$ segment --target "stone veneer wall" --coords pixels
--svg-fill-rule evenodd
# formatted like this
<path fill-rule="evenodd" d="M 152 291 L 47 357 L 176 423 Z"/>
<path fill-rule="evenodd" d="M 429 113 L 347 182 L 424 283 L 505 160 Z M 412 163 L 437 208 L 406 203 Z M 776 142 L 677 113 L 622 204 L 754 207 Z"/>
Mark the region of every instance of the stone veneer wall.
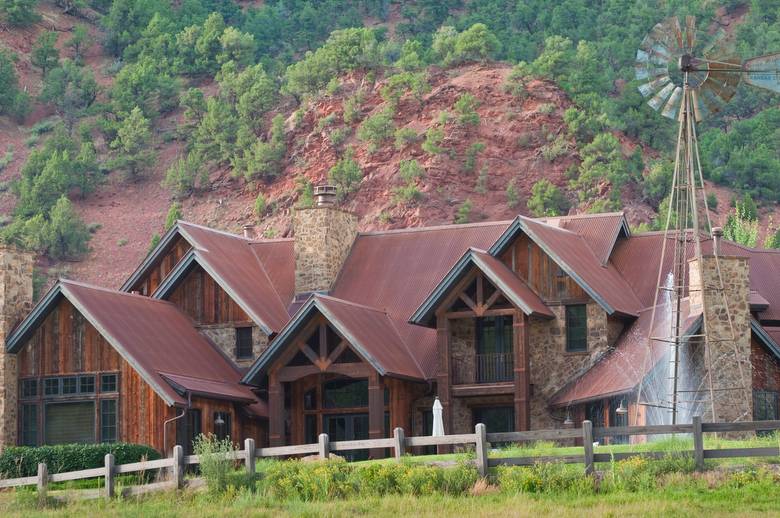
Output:
<path fill-rule="evenodd" d="M 17 440 L 17 417 L 18 383 L 17 361 L 15 355 L 5 353 L 5 338 L 19 321 L 28 313 L 32 306 L 33 292 L 32 283 L 33 255 L 8 247 L 0 247 L 0 451 L 6 445 L 15 445 Z"/>
<path fill-rule="evenodd" d="M 719 256 L 717 261 L 712 255 L 702 257 L 702 275 L 696 259 L 689 262 L 689 273 L 691 290 L 690 299 L 692 312 L 706 301 L 706 321 L 708 333 L 714 394 L 714 417 L 716 421 L 752 420 L 752 392 L 751 337 L 749 303 L 749 262 L 747 257 Z M 717 268 L 719 261 L 723 288 L 721 292 Z M 700 289 L 702 277 L 704 289 Z"/>
<path fill-rule="evenodd" d="M 620 320 L 609 318 L 604 310 L 594 301 L 587 305 L 588 351 L 581 353 L 566 353 L 565 306 L 549 306 L 556 316 L 553 320 L 530 320 L 529 338 L 530 342 L 530 382 L 533 386 L 531 400 L 531 429 L 560 428 L 560 422 L 552 417 L 547 403 L 557 391 L 588 368 L 614 344 L 623 329 L 623 324 Z M 474 374 L 475 320 L 466 318 L 452 321 L 450 327 L 450 344 L 453 373 L 459 368 L 461 376 L 468 378 Z M 512 395 L 503 396 L 466 398 L 452 397 L 452 413 L 453 433 L 471 433 L 473 429 L 470 405 L 513 405 Z M 453 374 L 453 380 L 458 378 Z"/>
<path fill-rule="evenodd" d="M 595 360 L 607 351 L 619 334 L 617 329 L 619 322 L 608 318 L 606 312 L 596 303 L 592 301 L 587 304 L 588 352 L 576 353 L 566 353 L 565 305 L 549 306 L 555 315 L 553 320 L 532 320 L 529 331 L 530 345 L 530 381 L 532 385 L 531 410 L 531 429 L 557 428 L 562 424 L 551 415 L 547 402 L 566 384 L 594 364 Z"/>
<path fill-rule="evenodd" d="M 255 359 L 264 351 L 268 344 L 268 336 L 264 334 L 258 326 L 252 326 L 253 358 L 249 359 L 237 360 L 235 356 L 235 343 L 236 339 L 235 332 L 236 327 L 232 324 L 205 325 L 199 327 L 199 331 L 221 349 L 225 355 L 231 359 L 238 367 L 249 367 L 253 364 Z"/>
<path fill-rule="evenodd" d="M 296 210 L 293 216 L 295 263 L 295 293 L 329 290 L 350 250 L 357 233 L 357 216 L 333 207 L 315 207 Z"/>

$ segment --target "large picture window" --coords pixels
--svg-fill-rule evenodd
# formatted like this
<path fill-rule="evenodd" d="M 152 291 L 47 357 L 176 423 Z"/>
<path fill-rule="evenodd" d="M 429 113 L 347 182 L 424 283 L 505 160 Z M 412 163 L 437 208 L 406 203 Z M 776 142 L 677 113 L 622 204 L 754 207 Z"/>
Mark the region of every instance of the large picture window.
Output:
<path fill-rule="evenodd" d="M 587 351 L 587 318 L 586 305 L 582 304 L 576 305 L 567 305 L 565 318 L 566 334 L 566 352 L 582 352 Z"/>
<path fill-rule="evenodd" d="M 95 442 L 95 401 L 86 402 L 73 402 L 51 403 L 45 405 L 45 435 L 44 440 L 46 444 L 89 443 Z"/>

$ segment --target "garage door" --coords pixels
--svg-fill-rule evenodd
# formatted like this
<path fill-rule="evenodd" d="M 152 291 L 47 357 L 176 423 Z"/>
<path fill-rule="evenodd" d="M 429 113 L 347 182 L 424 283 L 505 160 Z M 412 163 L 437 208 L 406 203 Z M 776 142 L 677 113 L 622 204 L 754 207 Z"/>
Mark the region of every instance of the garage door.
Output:
<path fill-rule="evenodd" d="M 45 426 L 45 444 L 82 443 L 90 443 L 95 442 L 95 409 L 94 402 L 76 402 L 74 403 L 59 403 L 46 405 Z"/>

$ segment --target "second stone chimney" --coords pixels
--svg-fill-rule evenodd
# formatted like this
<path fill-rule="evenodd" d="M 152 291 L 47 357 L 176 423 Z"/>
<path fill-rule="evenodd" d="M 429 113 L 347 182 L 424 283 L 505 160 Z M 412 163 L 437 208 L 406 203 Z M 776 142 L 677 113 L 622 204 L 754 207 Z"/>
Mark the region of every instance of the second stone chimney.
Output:
<path fill-rule="evenodd" d="M 749 298 L 750 290 L 748 257 L 722 255 L 721 232 L 713 228 L 713 254 L 703 255 L 701 266 L 696 258 L 689 260 L 690 303 L 692 312 L 704 310 L 712 374 L 712 381 L 716 422 L 727 422 L 752 419 L 752 393 L 751 336 Z M 706 419 L 711 419 L 710 415 L 702 415 Z"/>
<path fill-rule="evenodd" d="M 295 263 L 295 290 L 297 294 L 329 290 L 350 250 L 357 233 L 357 219 L 355 215 L 337 208 L 335 187 L 330 186 L 315 186 L 314 191 L 316 207 L 295 210 L 293 217 Z"/>

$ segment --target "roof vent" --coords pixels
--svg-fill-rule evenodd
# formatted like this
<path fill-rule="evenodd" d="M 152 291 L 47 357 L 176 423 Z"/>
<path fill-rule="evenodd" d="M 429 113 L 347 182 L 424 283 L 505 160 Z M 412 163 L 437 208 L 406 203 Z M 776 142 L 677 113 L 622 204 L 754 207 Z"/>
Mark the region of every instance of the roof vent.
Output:
<path fill-rule="evenodd" d="M 318 207 L 333 207 L 336 203 L 336 187 L 329 185 L 314 186 L 313 192 Z"/>
<path fill-rule="evenodd" d="M 256 235 L 255 230 L 255 225 L 251 224 L 247 224 L 243 225 L 243 234 L 244 238 L 249 239 L 255 239 Z"/>

